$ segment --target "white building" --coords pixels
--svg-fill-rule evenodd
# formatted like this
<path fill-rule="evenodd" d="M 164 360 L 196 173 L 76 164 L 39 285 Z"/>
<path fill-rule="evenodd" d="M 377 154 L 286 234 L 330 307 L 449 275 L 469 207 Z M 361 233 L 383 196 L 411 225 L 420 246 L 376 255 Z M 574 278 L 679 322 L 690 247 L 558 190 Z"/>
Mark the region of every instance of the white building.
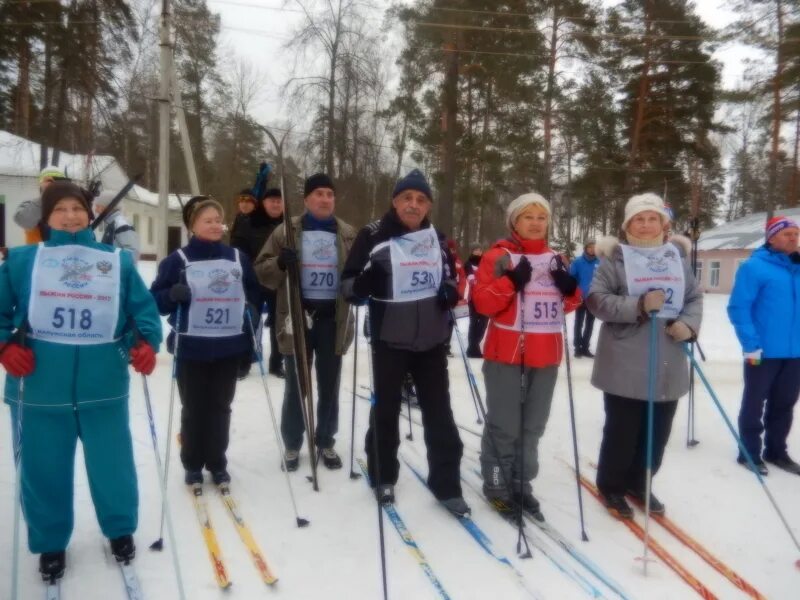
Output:
<path fill-rule="evenodd" d="M 40 170 L 40 145 L 4 131 L 0 131 L 0 246 L 17 246 L 25 243 L 24 232 L 13 220 L 13 215 L 22 202 L 38 196 L 38 177 Z M 120 205 L 120 209 L 139 234 L 142 259 L 155 259 L 157 248 L 157 228 L 161 226 L 158 204 L 158 194 L 135 185 Z M 129 180 L 128 176 L 112 156 L 104 155 L 75 155 L 61 152 L 56 166 L 61 168 L 68 177 L 82 184 L 94 179 L 100 179 L 104 190 L 121 190 Z M 170 194 L 169 201 L 168 243 L 170 251 L 184 245 L 186 238 L 182 221 L 179 200 L 176 195 Z"/>

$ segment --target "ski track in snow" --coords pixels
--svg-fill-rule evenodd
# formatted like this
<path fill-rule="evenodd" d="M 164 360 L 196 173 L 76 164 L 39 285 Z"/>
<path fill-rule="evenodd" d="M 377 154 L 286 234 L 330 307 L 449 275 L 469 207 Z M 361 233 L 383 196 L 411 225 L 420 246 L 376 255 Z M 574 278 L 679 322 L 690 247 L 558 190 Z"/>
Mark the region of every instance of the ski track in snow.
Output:
<path fill-rule="evenodd" d="M 251 599 L 277 597 L 299 599 L 323 596 L 330 599 L 381 598 L 381 587 L 376 505 L 363 482 L 348 479 L 353 348 L 343 360 L 337 449 L 346 465 L 340 472 L 319 467 L 320 492 L 315 494 L 307 480 L 309 458 L 302 454 L 300 471 L 291 475 L 300 515 L 312 521 L 306 529 L 297 529 L 257 366 L 236 391 L 228 456 L 233 490 L 244 516 L 279 582 L 271 589 L 261 581 L 214 487 L 207 485 L 209 508 L 233 585 L 224 595 L 216 586 L 173 443 L 169 479 L 169 492 L 187 596 L 193 600 L 227 598 Z M 770 599 L 797 599 L 800 574 L 792 565 L 799 556 L 755 478 L 735 463 L 736 446 L 699 380 L 696 395 L 696 435 L 700 445 L 686 449 L 687 400 L 681 400 L 661 472 L 654 480 L 654 492 L 666 503 L 669 516 Z M 585 492 L 583 496 L 589 544 L 580 541 L 575 479 L 559 458 L 572 462 L 566 375 L 562 364 L 549 424 L 540 446 L 540 473 L 533 486 L 548 520 L 635 597 L 648 600 L 698 597 L 666 565 L 652 563 L 647 578 L 642 574 L 640 542 Z M 397 488 L 397 508 L 448 593 L 453 599 L 522 598 L 526 595 L 497 562 L 487 556 L 402 465 Z M 140 377 L 132 372 L 130 408 L 140 494 L 136 567 L 147 599 L 173 600 L 178 597 L 169 549 L 156 553 L 147 548 L 159 535 L 160 496 Z M 110 600 L 125 598 L 122 580 L 96 523 L 79 445 L 75 486 L 75 530 L 67 553 L 68 571 L 62 583 L 63 599 Z M 735 423 L 742 388 L 740 349 L 726 315 L 727 296 L 707 294 L 701 342 L 708 359 L 703 368 Z M 548 599 L 586 598 L 585 594 L 534 550 L 533 560 L 516 559 L 516 533 L 465 486 L 464 493 L 478 524 L 490 537 L 497 551 L 508 556 L 531 584 Z M 602 394 L 589 383 L 592 360 L 571 359 L 581 457 L 596 461 L 603 427 Z M 0 598 L 9 598 L 14 477 L 8 409 L 4 406 L 0 426 L 0 569 Z M 385 530 L 390 598 L 436 599 L 436 592 L 387 520 Z M 650 532 L 721 599 L 747 597 L 654 523 Z M 453 410 L 459 423 L 480 430 L 455 338 L 449 366 Z M 162 456 L 164 455 L 172 358 L 162 349 L 150 384 Z M 766 481 L 793 526 L 800 532 L 800 514 L 794 510 L 800 479 L 773 469 Z M 24 525 L 20 565 L 21 599 L 42 598 L 37 559 L 27 551 Z M 363 456 L 363 438 L 369 403 L 357 398 L 356 456 Z M 473 469 L 480 439 L 462 432 L 465 451 L 464 469 Z M 359 335 L 359 384 L 368 385 L 367 342 Z M 269 389 L 279 418 L 284 382 L 269 376 Z M 800 458 L 800 426 L 790 436 L 790 453 Z M 145 262 L 139 267 L 147 283 L 154 277 L 155 264 Z M 414 443 L 424 456 L 421 428 L 414 425 Z M 482 388 L 480 360 L 470 361 Z M 584 459 L 580 468 L 592 480 L 595 474 Z M 176 397 L 173 438 L 179 422 L 179 401 Z M 406 445 L 407 421 L 401 420 L 401 443 Z M 458 322 L 466 335 L 467 319 Z"/>

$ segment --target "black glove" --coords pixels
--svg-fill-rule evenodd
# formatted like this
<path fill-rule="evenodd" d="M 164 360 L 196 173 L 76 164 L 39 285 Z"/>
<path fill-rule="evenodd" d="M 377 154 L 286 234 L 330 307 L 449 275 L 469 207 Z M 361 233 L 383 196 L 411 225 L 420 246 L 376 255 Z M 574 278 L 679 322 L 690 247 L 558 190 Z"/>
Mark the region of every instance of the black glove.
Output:
<path fill-rule="evenodd" d="M 794 252 L 789 255 L 789 256 L 792 263 L 796 264 L 800 264 L 800 252 Z"/>
<path fill-rule="evenodd" d="M 354 278 L 353 285 L 353 293 L 360 298 L 365 299 L 377 294 L 376 290 L 378 285 L 378 274 L 375 268 L 370 267 Z"/>
<path fill-rule="evenodd" d="M 176 283 L 171 286 L 168 294 L 170 301 L 181 304 L 189 303 L 192 297 L 191 288 L 187 285 L 183 283 Z"/>
<path fill-rule="evenodd" d="M 558 290 L 565 296 L 570 296 L 574 294 L 577 288 L 578 283 L 576 278 L 569 274 L 567 266 L 563 259 L 560 255 L 556 255 L 551 262 L 551 266 L 550 273 Z"/>
<path fill-rule="evenodd" d="M 532 267 L 526 256 L 522 256 L 517 266 L 513 269 L 506 270 L 505 274 L 512 282 L 516 291 L 519 292 L 523 290 L 526 284 L 530 281 L 532 273 Z"/>
<path fill-rule="evenodd" d="M 296 250 L 291 249 L 287 247 L 281 248 L 281 250 L 277 258 L 277 263 L 280 269 L 284 271 L 290 266 L 296 264 L 298 261 L 298 255 Z"/>
<path fill-rule="evenodd" d="M 437 292 L 437 299 L 440 307 L 444 310 L 448 311 L 454 307 L 455 307 L 459 300 L 458 292 L 455 286 L 446 282 L 442 282 Z"/>

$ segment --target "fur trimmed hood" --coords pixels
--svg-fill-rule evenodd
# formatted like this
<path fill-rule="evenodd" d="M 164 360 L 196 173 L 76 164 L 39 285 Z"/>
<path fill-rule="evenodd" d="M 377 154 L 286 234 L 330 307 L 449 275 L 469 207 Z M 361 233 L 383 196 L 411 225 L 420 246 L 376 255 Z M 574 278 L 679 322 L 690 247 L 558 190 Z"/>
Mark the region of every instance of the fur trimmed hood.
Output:
<path fill-rule="evenodd" d="M 617 236 L 603 236 L 597 240 L 595 248 L 596 255 L 601 258 L 610 258 L 621 242 Z M 676 234 L 671 236 L 668 241 L 674 243 L 679 249 L 684 257 L 689 255 L 691 251 L 691 240 L 685 236 Z"/>

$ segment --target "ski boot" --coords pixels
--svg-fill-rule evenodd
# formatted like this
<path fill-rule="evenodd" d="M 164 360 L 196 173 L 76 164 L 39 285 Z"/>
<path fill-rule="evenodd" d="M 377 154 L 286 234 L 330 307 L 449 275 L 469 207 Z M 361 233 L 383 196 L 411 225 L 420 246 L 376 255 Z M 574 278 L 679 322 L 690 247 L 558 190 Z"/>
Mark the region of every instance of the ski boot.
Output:
<path fill-rule="evenodd" d="M 650 514 L 655 515 L 665 515 L 665 506 L 651 491 L 650 496 Z M 646 493 L 628 489 L 627 494 L 632 497 L 634 501 L 644 509 Z"/>
<path fill-rule="evenodd" d="M 202 485 L 204 481 L 203 474 L 201 470 L 187 470 L 185 473 L 185 478 L 184 480 L 186 485 L 190 486 L 198 484 Z"/>
<path fill-rule="evenodd" d="M 135 545 L 132 535 L 129 534 L 110 540 L 111 551 L 118 563 L 128 564 L 135 558 Z"/>
<path fill-rule="evenodd" d="M 287 472 L 293 472 L 298 470 L 299 466 L 299 451 L 295 450 L 287 450 L 284 455 L 285 468 Z M 281 468 L 283 471 L 284 466 L 282 463 Z"/>
<path fill-rule="evenodd" d="M 379 502 L 382 505 L 394 504 L 395 500 L 394 490 L 394 486 L 391 484 L 381 484 L 376 490 L 376 495 Z"/>
<path fill-rule="evenodd" d="M 56 552 L 48 552 L 40 554 L 40 563 L 39 570 L 44 581 L 49 583 L 53 583 L 64 575 L 66 565 L 65 558 L 65 551 L 60 551 Z"/>
<path fill-rule="evenodd" d="M 602 494 L 603 501 L 608 511 L 614 516 L 620 519 L 633 519 L 633 510 L 627 502 L 623 494 Z"/>
<path fill-rule="evenodd" d="M 229 474 L 225 468 L 220 470 L 214 471 L 211 474 L 213 483 L 217 486 L 230 483 L 231 479 Z"/>
<path fill-rule="evenodd" d="M 523 511 L 539 522 L 544 522 L 545 520 L 544 516 L 541 511 L 539 501 L 529 492 L 525 492 L 520 496 L 516 491 L 513 496 L 513 503 L 516 504 L 521 505 Z"/>
<path fill-rule="evenodd" d="M 331 470 L 342 469 L 342 463 L 341 459 L 334 449 L 332 448 L 325 448 L 321 450 L 321 454 L 324 466 Z"/>
<path fill-rule="evenodd" d="M 462 497 L 460 496 L 439 501 L 453 516 L 460 518 L 466 518 L 470 516 L 471 512 L 470 508 Z"/>

